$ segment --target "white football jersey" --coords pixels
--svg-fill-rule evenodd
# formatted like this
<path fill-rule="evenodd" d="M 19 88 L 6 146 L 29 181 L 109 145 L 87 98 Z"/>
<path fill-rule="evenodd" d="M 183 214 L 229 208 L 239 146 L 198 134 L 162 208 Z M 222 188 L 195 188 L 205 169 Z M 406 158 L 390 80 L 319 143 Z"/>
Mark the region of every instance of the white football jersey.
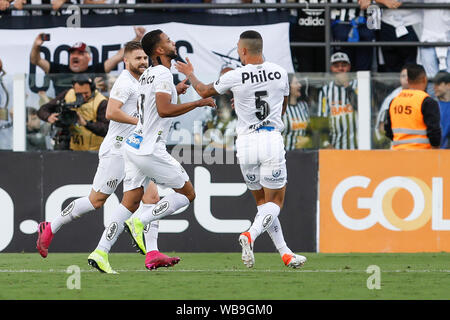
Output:
<path fill-rule="evenodd" d="M 115 82 L 111 90 L 109 98 L 117 100 L 123 103 L 121 110 L 131 116 L 138 117 L 137 112 L 138 82 L 125 68 Z M 130 135 L 135 127 L 134 125 L 118 122 L 111 120 L 109 124 L 108 131 L 99 149 L 99 157 L 109 152 L 113 153 L 119 153 L 123 143 Z"/>
<path fill-rule="evenodd" d="M 173 82 L 173 76 L 169 69 L 162 65 L 153 67 L 149 67 L 142 75 L 139 80 L 138 113 L 139 120 L 132 135 L 127 140 L 127 150 L 136 154 L 144 155 L 153 153 L 155 143 L 160 142 L 166 143 L 172 122 L 172 118 L 161 118 L 157 112 L 156 103 L 156 93 L 161 92 L 171 95 L 171 104 L 177 104 L 177 93 L 176 88 Z"/>
<path fill-rule="evenodd" d="M 277 64 L 269 62 L 256 65 L 249 64 L 228 72 L 223 75 L 214 83 L 214 87 L 219 94 L 223 94 L 230 89 L 233 94 L 235 110 L 238 118 L 236 130 L 238 135 L 250 133 L 262 127 L 269 127 L 270 130 L 274 130 L 280 132 L 284 130 L 284 124 L 282 120 L 282 110 L 284 97 L 289 95 L 289 85 L 288 76 L 286 70 Z"/>

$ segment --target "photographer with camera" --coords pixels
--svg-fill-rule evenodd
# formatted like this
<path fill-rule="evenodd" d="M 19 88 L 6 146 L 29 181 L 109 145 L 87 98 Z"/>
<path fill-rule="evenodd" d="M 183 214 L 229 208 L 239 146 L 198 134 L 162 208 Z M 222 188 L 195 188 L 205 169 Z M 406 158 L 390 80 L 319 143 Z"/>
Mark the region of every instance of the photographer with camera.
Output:
<path fill-rule="evenodd" d="M 94 150 L 98 150 L 108 130 L 109 120 L 106 119 L 107 98 L 100 93 L 95 87 L 95 83 L 86 75 L 77 75 L 72 82 L 72 88 L 65 91 L 49 102 L 41 106 L 38 112 L 39 118 L 54 125 L 57 129 L 54 139 L 55 143 L 54 150 L 79 150 L 83 151 Z"/>

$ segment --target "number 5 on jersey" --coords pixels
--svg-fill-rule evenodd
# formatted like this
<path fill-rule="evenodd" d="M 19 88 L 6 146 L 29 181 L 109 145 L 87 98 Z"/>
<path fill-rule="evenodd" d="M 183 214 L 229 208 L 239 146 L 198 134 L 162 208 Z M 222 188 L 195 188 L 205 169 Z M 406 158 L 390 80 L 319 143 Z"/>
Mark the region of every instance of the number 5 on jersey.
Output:
<path fill-rule="evenodd" d="M 255 93 L 255 104 L 257 111 L 255 114 L 256 116 L 259 120 L 263 120 L 269 115 L 270 111 L 269 105 L 266 100 L 261 99 L 268 96 L 267 91 L 258 91 L 256 92 Z"/>

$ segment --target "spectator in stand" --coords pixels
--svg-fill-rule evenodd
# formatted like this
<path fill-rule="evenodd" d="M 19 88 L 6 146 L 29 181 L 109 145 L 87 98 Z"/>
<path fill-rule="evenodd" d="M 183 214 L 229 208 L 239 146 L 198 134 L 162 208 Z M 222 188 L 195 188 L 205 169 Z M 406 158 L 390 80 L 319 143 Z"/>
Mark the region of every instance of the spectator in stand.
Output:
<path fill-rule="evenodd" d="M 393 90 L 384 100 L 380 108 L 377 118 L 375 128 L 375 133 L 378 140 L 382 139 L 382 135 L 384 135 L 384 124 L 386 120 L 386 113 L 392 100 L 404 89 L 408 89 L 407 70 L 407 66 L 404 66 L 400 73 L 400 86 Z"/>
<path fill-rule="evenodd" d="M 439 72 L 434 79 L 434 91 L 438 100 L 440 111 L 440 116 L 442 135 L 441 144 L 441 148 L 450 149 L 450 73 L 446 72 Z"/>
<path fill-rule="evenodd" d="M 73 78 L 76 74 L 85 73 L 92 77 L 108 73 L 116 67 L 123 59 L 124 48 L 121 48 L 115 55 L 108 59 L 104 63 L 100 63 L 89 65 L 92 58 L 90 48 L 84 42 L 79 42 L 73 45 L 69 50 L 69 65 L 58 64 L 53 62 L 48 61 L 42 58 L 40 54 L 40 48 L 44 42 L 41 37 L 42 33 L 38 35 L 33 44 L 30 56 L 30 62 L 38 66 L 47 74 L 51 75 L 55 89 L 55 94 L 58 95 L 63 91 L 71 87 Z M 136 34 L 135 41 L 139 41 L 145 33 L 145 28 L 141 27 L 135 27 L 134 29 Z M 101 90 L 104 85 L 102 77 L 97 77 L 94 81 L 96 82 L 97 88 Z"/>
<path fill-rule="evenodd" d="M 306 136 L 310 117 L 309 112 L 309 106 L 306 97 L 306 90 L 302 90 L 303 86 L 295 74 L 288 74 L 290 89 L 290 94 L 288 98 L 288 104 L 286 108 L 286 111 L 283 116 L 284 128 L 283 134 L 285 147 L 286 151 L 302 148 L 309 146 L 310 138 Z"/>
<path fill-rule="evenodd" d="M 374 0 L 378 3 L 385 5 L 388 9 L 382 9 L 381 28 L 378 33 L 377 41 L 419 41 L 416 31 L 413 28 L 420 24 L 422 19 L 420 10 L 408 9 L 396 9 L 402 5 L 402 1 L 392 0 Z M 382 57 L 379 57 L 379 65 L 383 65 L 379 71 L 400 73 L 402 67 L 407 64 L 415 64 L 417 59 L 417 47 L 401 46 L 385 46 L 381 48 Z M 410 0 L 407 2 L 420 2 L 420 0 Z"/>
<path fill-rule="evenodd" d="M 359 8 L 334 8 L 331 12 L 331 28 L 333 40 L 339 42 L 354 42 L 365 41 L 370 42 L 375 39 L 375 32 L 367 27 L 367 15 L 366 11 Z M 371 70 L 373 57 L 373 47 L 335 47 L 334 50 L 344 52 L 348 55 L 352 64 L 351 71 Z M 357 3 L 361 0 L 336 0 L 331 2 L 346 3 L 350 2 Z"/>
<path fill-rule="evenodd" d="M 13 11 L 12 11 L 11 15 L 14 16 L 28 16 L 30 15 L 35 16 L 50 15 L 52 12 L 52 10 L 33 10 L 27 11 L 22 9 L 24 5 L 37 4 L 50 4 L 53 2 L 50 0 L 41 0 L 38 2 L 31 0 L 13 0 L 13 4 L 15 9 L 18 9 Z"/>
<path fill-rule="evenodd" d="M 306 9 L 290 10 L 290 17 L 291 21 L 290 26 L 290 42 L 318 42 L 323 43 L 325 40 L 324 36 L 325 32 L 325 22 L 324 9 Z M 293 62 L 297 72 L 326 72 L 324 63 L 325 57 L 325 48 L 318 46 L 316 47 L 292 47 L 291 49 Z M 288 0 L 288 2 L 313 3 L 326 3 L 328 0 Z"/>
<path fill-rule="evenodd" d="M 349 79 L 349 72 L 351 68 L 351 63 L 349 58 L 344 52 L 336 52 L 331 57 L 331 65 L 330 69 L 334 76 L 334 80 L 322 87 L 319 93 L 318 106 L 318 117 L 328 117 L 330 133 L 329 137 L 331 141 L 325 141 L 321 146 L 336 149 L 358 149 L 357 140 L 357 81 Z"/>
<path fill-rule="evenodd" d="M 450 42 L 450 10 L 440 9 L 424 10 L 422 12 L 422 27 L 421 42 Z M 450 72 L 450 50 L 446 47 L 419 47 L 419 54 L 421 63 L 425 69 L 428 78 L 431 79 L 440 71 L 445 71 Z M 434 96 L 433 87 L 430 82 L 427 91 L 430 95 Z M 427 2 L 442 2 L 442 0 L 428 0 Z"/>
<path fill-rule="evenodd" d="M 225 14 L 230 15 L 255 12 L 254 11 L 254 9 L 245 9 L 234 8 L 230 9 L 209 9 L 208 11 L 209 13 L 218 14 Z M 204 3 L 221 4 L 225 4 L 244 3 L 252 3 L 252 0 L 204 0 Z"/>
<path fill-rule="evenodd" d="M 438 103 L 425 92 L 428 80 L 423 66 L 417 64 L 407 65 L 408 88 L 401 91 L 399 95 L 392 100 L 387 115 L 385 125 L 385 133 L 388 138 L 392 140 L 392 149 L 396 150 L 415 149 L 424 149 L 439 148 L 441 140 L 440 111 Z"/>

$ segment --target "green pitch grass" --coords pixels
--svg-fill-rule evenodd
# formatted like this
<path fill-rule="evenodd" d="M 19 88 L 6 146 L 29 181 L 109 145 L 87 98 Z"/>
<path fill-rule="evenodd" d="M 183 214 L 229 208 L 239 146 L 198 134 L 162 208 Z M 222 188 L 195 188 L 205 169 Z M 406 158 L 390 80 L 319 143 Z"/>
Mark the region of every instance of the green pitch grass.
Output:
<path fill-rule="evenodd" d="M 101 299 L 135 300 L 146 299 L 170 300 L 285 300 L 348 299 L 352 300 L 367 299 L 408 299 L 419 300 L 423 299 L 450 300 L 450 253 L 392 254 L 329 254 L 303 253 L 309 259 L 302 269 L 289 269 L 284 266 L 278 254 L 255 252 L 256 264 L 253 269 L 247 269 L 240 260 L 240 253 L 169 253 L 181 257 L 180 263 L 172 268 L 161 268 L 155 271 L 147 271 L 144 266 L 144 256 L 133 253 L 110 253 L 111 266 L 120 273 L 113 275 L 100 273 L 87 264 L 88 254 L 50 253 L 46 259 L 42 259 L 37 253 L 20 253 L 14 254 L 0 253 L 0 299 L 26 300 L 31 299 Z M 371 264 L 380 267 L 380 289 L 367 289 L 368 278 L 373 274 L 365 272 Z M 80 289 L 68 289 L 67 283 L 76 284 L 71 277 L 75 274 L 66 272 L 68 267 L 74 265 L 80 268 Z"/>

